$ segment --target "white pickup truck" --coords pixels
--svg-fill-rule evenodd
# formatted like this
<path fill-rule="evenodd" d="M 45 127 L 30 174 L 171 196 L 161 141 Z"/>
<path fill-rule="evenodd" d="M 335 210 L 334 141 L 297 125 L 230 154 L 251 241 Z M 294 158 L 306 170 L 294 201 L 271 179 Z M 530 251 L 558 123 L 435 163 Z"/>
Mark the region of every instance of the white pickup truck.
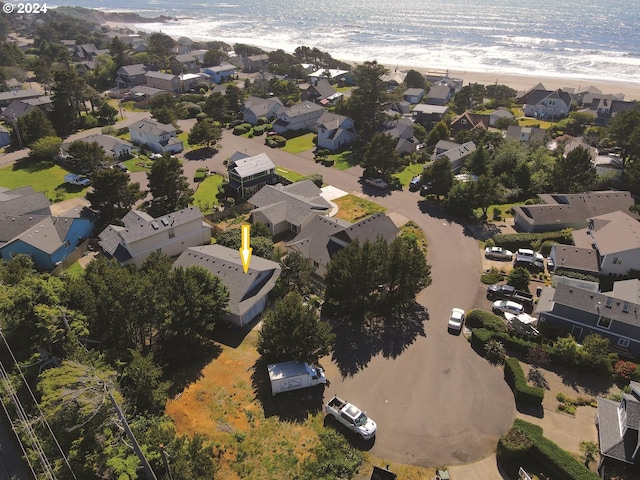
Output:
<path fill-rule="evenodd" d="M 375 436 L 377 428 L 377 424 L 362 411 L 352 404 L 348 403 L 335 395 L 325 406 L 325 410 L 327 414 L 332 416 L 339 422 L 355 433 L 359 435 L 365 440 L 369 440 Z"/>

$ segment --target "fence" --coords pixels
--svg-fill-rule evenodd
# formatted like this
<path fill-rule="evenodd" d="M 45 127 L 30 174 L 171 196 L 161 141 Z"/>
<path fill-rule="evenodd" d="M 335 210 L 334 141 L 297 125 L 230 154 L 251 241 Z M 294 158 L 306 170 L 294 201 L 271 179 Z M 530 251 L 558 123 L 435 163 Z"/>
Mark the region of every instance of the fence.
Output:
<path fill-rule="evenodd" d="M 57 265 L 51 273 L 52 275 L 57 276 L 61 274 L 75 262 L 85 254 L 88 249 L 90 241 L 89 239 L 86 239 L 76 247 L 76 248 L 70 255 Z"/>
<path fill-rule="evenodd" d="M 243 204 L 231 206 L 221 211 L 215 212 L 205 215 L 205 219 L 210 222 L 214 222 L 237 215 L 247 213 L 252 210 L 252 206 L 247 203 L 243 203 Z"/>

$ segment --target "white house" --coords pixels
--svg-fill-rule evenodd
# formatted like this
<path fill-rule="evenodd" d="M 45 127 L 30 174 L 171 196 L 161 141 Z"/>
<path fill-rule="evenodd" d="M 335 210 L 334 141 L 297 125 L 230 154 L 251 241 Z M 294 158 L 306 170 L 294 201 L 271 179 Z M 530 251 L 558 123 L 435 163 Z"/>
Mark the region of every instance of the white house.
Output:
<path fill-rule="evenodd" d="M 146 145 L 149 149 L 155 153 L 177 153 L 183 151 L 183 142 L 176 137 L 176 131 L 172 124 L 163 124 L 150 119 L 144 119 L 129 126 L 129 132 L 133 143 L 140 145 Z"/>
<path fill-rule="evenodd" d="M 354 126 L 353 120 L 348 117 L 328 112 L 324 112 L 317 122 L 317 147 L 327 149 L 334 151 L 345 147 L 351 144 L 357 137 Z"/>
<path fill-rule="evenodd" d="M 458 172 L 462 167 L 467 157 L 476 150 L 476 146 L 474 142 L 470 141 L 463 144 L 459 144 L 441 139 L 436 145 L 433 153 L 430 158 L 433 161 L 445 157 L 451 162 L 451 170 L 454 172 Z"/>
<path fill-rule="evenodd" d="M 318 120 L 324 112 L 324 108 L 314 103 L 305 100 L 304 102 L 282 110 L 277 113 L 277 119 L 273 125 L 273 130 L 279 133 L 283 133 L 287 131 L 306 130 L 312 130 L 316 125 Z"/>
<path fill-rule="evenodd" d="M 98 143 L 104 150 L 106 154 L 117 159 L 129 157 L 133 146 L 132 144 L 119 138 L 108 135 L 100 134 L 92 134 L 75 141 L 90 143 Z M 62 150 L 66 152 L 69 145 L 74 142 L 66 142 L 62 144 Z"/>
<path fill-rule="evenodd" d="M 142 211 L 132 210 L 121 219 L 124 226 L 116 225 L 108 225 L 99 235 L 99 243 L 105 254 L 116 259 L 122 265 L 132 264 L 138 266 L 153 252 L 159 250 L 168 255 L 174 256 L 179 254 L 189 247 L 210 244 L 211 240 L 211 227 L 205 223 L 202 213 L 197 207 L 189 207 L 160 217 L 154 218 Z"/>
<path fill-rule="evenodd" d="M 279 263 L 253 255 L 250 261 L 248 271 L 244 273 L 239 251 L 219 245 L 206 245 L 186 249 L 174 263 L 174 267 L 181 267 L 200 266 L 219 278 L 229 291 L 228 313 L 225 319 L 238 327 L 243 327 L 248 324 L 265 309 L 268 293 L 273 289 L 281 271 Z"/>

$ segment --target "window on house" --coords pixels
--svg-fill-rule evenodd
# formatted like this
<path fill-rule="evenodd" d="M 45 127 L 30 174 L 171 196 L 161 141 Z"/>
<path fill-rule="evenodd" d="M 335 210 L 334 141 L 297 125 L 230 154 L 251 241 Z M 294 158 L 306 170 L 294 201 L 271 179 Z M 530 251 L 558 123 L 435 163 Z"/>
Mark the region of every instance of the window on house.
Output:
<path fill-rule="evenodd" d="M 630 306 L 629 302 L 624 301 L 622 310 L 624 313 L 628 313 L 629 311 Z"/>
<path fill-rule="evenodd" d="M 613 262 L 613 264 L 619 265 L 622 264 L 622 259 L 618 257 L 614 257 Z"/>
<path fill-rule="evenodd" d="M 464 125 L 467 123 L 466 119 L 461 119 L 460 123 Z"/>
<path fill-rule="evenodd" d="M 175 230 L 174 228 L 170 228 L 168 231 L 169 238 L 174 238 L 175 236 Z"/>
<path fill-rule="evenodd" d="M 611 297 L 607 297 L 607 299 L 605 303 L 605 305 L 607 308 L 611 308 L 613 303 L 613 298 Z"/>
<path fill-rule="evenodd" d="M 600 316 L 599 320 L 598 321 L 598 326 L 602 328 L 609 329 L 611 325 L 612 321 L 611 318 L 607 317 Z"/>
<path fill-rule="evenodd" d="M 620 338 L 617 343 L 618 346 L 625 348 L 629 346 L 630 342 L 628 339 Z"/>
<path fill-rule="evenodd" d="M 549 102 L 549 106 L 550 105 L 552 106 L 556 104 L 556 101 L 554 100 L 550 100 Z"/>
<path fill-rule="evenodd" d="M 318 268 L 319 267 L 319 263 L 315 261 L 313 262 L 314 268 Z"/>

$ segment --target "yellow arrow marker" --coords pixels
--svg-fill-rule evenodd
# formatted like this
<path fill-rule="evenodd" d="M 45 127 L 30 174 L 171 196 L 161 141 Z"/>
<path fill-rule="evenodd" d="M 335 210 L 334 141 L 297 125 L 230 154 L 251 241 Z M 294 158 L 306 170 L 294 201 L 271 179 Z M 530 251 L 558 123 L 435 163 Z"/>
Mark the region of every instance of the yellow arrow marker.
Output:
<path fill-rule="evenodd" d="M 241 227 L 241 247 L 239 250 L 244 273 L 247 273 L 249 266 L 252 253 L 252 248 L 250 248 L 250 224 L 243 224 Z"/>

